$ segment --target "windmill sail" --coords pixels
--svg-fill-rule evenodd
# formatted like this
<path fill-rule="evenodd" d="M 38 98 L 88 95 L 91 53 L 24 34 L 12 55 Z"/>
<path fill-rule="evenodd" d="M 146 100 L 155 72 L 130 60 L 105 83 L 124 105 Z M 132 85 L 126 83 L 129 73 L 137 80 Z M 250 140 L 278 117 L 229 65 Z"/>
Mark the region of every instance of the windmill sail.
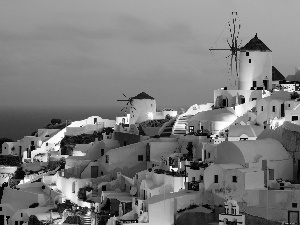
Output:
<path fill-rule="evenodd" d="M 240 49 L 242 42 L 240 38 L 240 31 L 241 27 L 240 20 L 236 12 L 232 12 L 232 15 L 224 29 L 217 39 L 213 45 L 209 50 L 218 64 L 223 73 L 226 73 L 228 77 L 228 84 L 231 88 L 235 88 L 237 86 L 237 82 L 239 75 L 239 60 L 238 53 Z"/>

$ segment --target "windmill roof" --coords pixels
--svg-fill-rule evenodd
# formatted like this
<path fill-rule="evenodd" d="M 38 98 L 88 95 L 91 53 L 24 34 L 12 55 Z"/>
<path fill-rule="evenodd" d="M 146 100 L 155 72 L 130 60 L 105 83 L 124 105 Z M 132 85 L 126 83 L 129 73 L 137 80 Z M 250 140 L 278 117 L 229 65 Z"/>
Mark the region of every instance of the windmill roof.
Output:
<path fill-rule="evenodd" d="M 146 93 L 144 92 L 143 92 L 134 97 L 131 98 L 133 99 L 155 99 Z"/>
<path fill-rule="evenodd" d="M 272 67 L 272 80 L 274 81 L 281 80 L 285 80 L 285 77 L 277 70 L 278 69 L 273 66 Z"/>
<path fill-rule="evenodd" d="M 271 50 L 259 39 L 258 38 L 256 33 L 255 37 L 250 40 L 245 46 L 240 49 L 242 50 L 246 50 L 261 51 L 265 51 L 263 52 L 267 51 L 271 52 Z"/>

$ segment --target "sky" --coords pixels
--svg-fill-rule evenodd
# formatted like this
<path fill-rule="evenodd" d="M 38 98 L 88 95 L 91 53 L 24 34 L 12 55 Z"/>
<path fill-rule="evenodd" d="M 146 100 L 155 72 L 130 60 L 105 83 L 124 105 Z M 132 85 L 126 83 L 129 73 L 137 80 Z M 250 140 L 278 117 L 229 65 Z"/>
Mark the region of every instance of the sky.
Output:
<path fill-rule="evenodd" d="M 196 103 L 201 104 L 213 101 L 213 90 L 226 86 L 227 76 L 208 49 L 212 47 L 226 26 L 232 11 L 237 11 L 241 22 L 241 38 L 244 46 L 257 32 L 259 38 L 273 51 L 273 64 L 284 76 L 294 74 L 295 66 L 300 66 L 299 15 L 300 1 L 290 0 L 288 4 L 284 1 L 272 0 L 251 0 L 246 1 L 234 0 L 213 0 L 209 1 L 195 0 L 113 0 L 86 0 L 57 0 L 41 1 L 26 0 L 28 1 L 0 1 L 0 107 L 12 108 L 33 107 L 97 107 L 101 108 L 112 106 L 122 109 L 125 103 L 116 101 L 123 98 L 122 92 L 129 98 L 144 91 L 156 99 L 159 108 L 170 107 L 188 107 Z"/>

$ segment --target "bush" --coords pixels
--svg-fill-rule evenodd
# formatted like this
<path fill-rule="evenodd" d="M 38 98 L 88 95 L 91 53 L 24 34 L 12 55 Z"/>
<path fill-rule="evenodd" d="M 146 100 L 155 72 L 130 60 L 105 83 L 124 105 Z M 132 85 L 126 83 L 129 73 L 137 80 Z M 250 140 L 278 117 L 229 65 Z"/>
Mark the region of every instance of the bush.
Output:
<path fill-rule="evenodd" d="M 83 200 L 83 201 L 87 200 L 86 194 L 86 190 L 83 186 L 83 188 L 79 188 L 77 195 L 78 199 Z"/>
<path fill-rule="evenodd" d="M 86 189 L 85 190 L 89 192 L 93 190 L 93 188 L 89 186 L 88 186 L 84 188 Z"/>

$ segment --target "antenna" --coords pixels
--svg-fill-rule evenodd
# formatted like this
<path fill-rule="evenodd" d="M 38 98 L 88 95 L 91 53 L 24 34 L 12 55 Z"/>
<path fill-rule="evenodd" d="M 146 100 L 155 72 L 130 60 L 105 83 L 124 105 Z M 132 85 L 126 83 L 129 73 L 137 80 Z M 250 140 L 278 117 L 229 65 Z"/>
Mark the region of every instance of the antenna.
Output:
<path fill-rule="evenodd" d="M 226 39 L 227 45 L 228 43 L 228 48 L 210 48 L 211 53 L 214 51 L 230 51 L 231 53 L 224 58 L 231 60 L 228 62 L 227 60 L 227 67 L 229 67 L 228 74 L 229 82 L 230 86 L 234 86 L 234 88 L 237 84 L 237 80 L 239 76 L 239 60 L 237 52 L 241 50 L 240 49 L 242 42 L 240 38 L 240 33 L 241 25 L 240 20 L 237 14 L 237 12 L 232 12 L 231 17 L 232 18 L 228 21 L 227 28 L 230 34 L 230 41 L 228 37 Z M 214 44 L 217 42 L 222 34 L 218 37 L 218 38 Z"/>

